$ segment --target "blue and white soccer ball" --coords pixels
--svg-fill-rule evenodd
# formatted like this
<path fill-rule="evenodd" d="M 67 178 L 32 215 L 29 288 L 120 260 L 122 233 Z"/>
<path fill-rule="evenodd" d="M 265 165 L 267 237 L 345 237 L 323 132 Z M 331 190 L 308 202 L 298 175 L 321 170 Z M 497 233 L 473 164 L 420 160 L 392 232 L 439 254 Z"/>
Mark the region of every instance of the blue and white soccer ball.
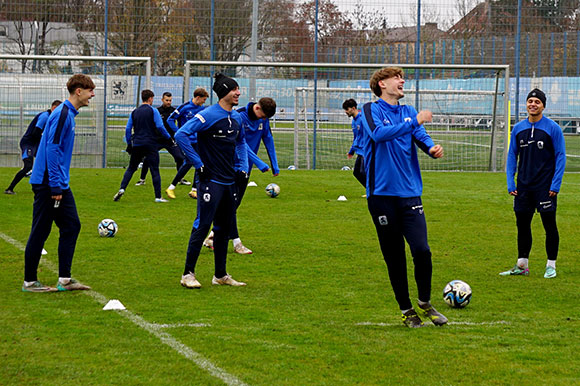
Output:
<path fill-rule="evenodd" d="M 273 183 L 269 183 L 271 184 L 268 184 L 266 188 L 265 187 L 266 194 L 272 198 L 273 198 L 277 197 L 280 193 L 280 188 L 277 184 Z"/>
<path fill-rule="evenodd" d="M 115 221 L 111 219 L 104 219 L 99 223 L 98 227 L 98 231 L 100 236 L 103 237 L 114 237 L 115 235 L 118 231 L 118 227 Z"/>
<path fill-rule="evenodd" d="M 445 302 L 450 306 L 454 308 L 463 308 L 467 306 L 470 302 L 472 295 L 472 289 L 468 284 L 463 281 L 459 280 L 453 280 L 444 287 L 443 293 L 443 297 Z"/>
<path fill-rule="evenodd" d="M 295 165 L 291 165 L 286 169 L 291 170 L 295 170 L 297 169 Z"/>

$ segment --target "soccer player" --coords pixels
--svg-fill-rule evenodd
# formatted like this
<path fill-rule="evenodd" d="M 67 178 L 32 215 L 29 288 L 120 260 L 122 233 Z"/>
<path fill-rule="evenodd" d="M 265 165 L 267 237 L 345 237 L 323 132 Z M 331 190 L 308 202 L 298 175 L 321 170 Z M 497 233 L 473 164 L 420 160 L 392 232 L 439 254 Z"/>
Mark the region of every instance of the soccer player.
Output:
<path fill-rule="evenodd" d="M 81 226 L 73 194 L 69 186 L 70 176 L 70 167 L 74 143 L 75 129 L 75 117 L 81 107 L 88 106 L 90 100 L 94 95 L 95 85 L 89 76 L 78 73 L 69 79 L 66 86 L 70 97 L 54 109 L 47 121 L 38 147 L 37 160 L 33 167 L 30 181 L 34 195 L 32 227 L 25 251 L 25 272 L 22 292 L 44 292 L 82 290 L 90 290 L 89 286 L 84 285 L 72 278 L 71 273 L 72 262 L 77 240 Z M 38 279 L 37 272 L 44 244 L 50 233 L 54 221 L 60 232 L 58 251 L 59 261 L 59 277 L 56 288 L 43 285 Z"/>
<path fill-rule="evenodd" d="M 241 130 L 242 121 L 239 113 L 232 108 L 238 104 L 240 93 L 238 83 L 233 79 L 221 74 L 216 74 L 213 89 L 219 98 L 218 103 L 199 112 L 182 126 L 174 137 L 190 163 L 194 165 L 199 175 L 197 211 L 198 217 L 193 225 L 188 247 L 185 268 L 181 280 L 181 285 L 187 288 L 200 288 L 201 286 L 195 275 L 195 268 L 205 236 L 207 235 L 213 221 L 214 227 L 214 255 L 215 269 L 212 285 L 246 286 L 245 283 L 234 280 L 226 271 L 228 235 L 236 206 L 235 171 L 236 167 L 245 172 L 244 168 L 248 164 L 247 155 L 247 147 Z M 191 146 L 191 135 L 197 133 L 198 149 Z"/>
<path fill-rule="evenodd" d="M 276 102 L 271 98 L 266 97 L 261 99 L 256 103 L 251 101 L 248 105 L 237 110 L 240 114 L 242 118 L 242 127 L 244 131 L 245 139 L 249 149 L 248 154 L 249 164 L 247 167 L 248 173 L 238 173 L 236 177 L 236 184 L 238 193 L 236 210 L 240 204 L 246 190 L 253 164 L 255 163 L 261 172 L 265 172 L 269 170 L 268 165 L 261 161 L 257 156 L 261 142 L 264 142 L 272 167 L 273 176 L 279 176 L 279 170 L 274 143 L 269 121 L 276 113 Z M 252 254 L 253 251 L 244 246 L 239 236 L 237 225 L 237 216 L 235 216 L 230 234 L 230 238 L 233 242 L 235 252 L 241 254 Z M 205 241 L 203 245 L 209 248 L 213 248 L 213 230 Z"/>
<path fill-rule="evenodd" d="M 20 146 L 22 153 L 22 159 L 24 166 L 16 174 L 14 178 L 8 187 L 4 192 L 6 194 L 15 195 L 14 188 L 32 169 L 38 146 L 46 123 L 51 112 L 62 103 L 60 100 L 56 100 L 51 103 L 51 108 L 36 115 L 31 122 L 28 127 L 20 142 Z"/>
<path fill-rule="evenodd" d="M 161 196 L 161 179 L 159 169 L 159 147 L 158 138 L 160 133 L 167 141 L 172 141 L 171 137 L 165 128 L 160 114 L 158 110 L 152 107 L 154 96 L 153 91 L 146 89 L 141 92 L 143 104 L 132 112 L 126 126 L 125 138 L 127 143 L 127 151 L 130 155 L 130 160 L 129 165 L 124 174 L 119 191 L 113 197 L 113 201 L 119 201 L 124 194 L 127 187 L 140 162 L 144 159 L 149 165 L 153 183 L 156 203 L 163 203 L 168 201 Z"/>
<path fill-rule="evenodd" d="M 344 101 L 342 106 L 347 116 L 353 118 L 351 124 L 353 132 L 353 142 L 351 148 L 347 154 L 347 158 L 350 159 L 357 153 L 353 174 L 358 181 L 366 188 L 366 177 L 364 167 L 364 158 L 362 154 L 362 150 L 360 144 L 360 140 L 362 136 L 361 125 L 362 115 L 357 107 L 357 102 L 353 99 L 348 99 Z"/>
<path fill-rule="evenodd" d="M 204 109 L 204 104 L 209 95 L 205 89 L 201 88 L 194 89 L 194 91 L 192 99 L 178 107 L 170 116 L 168 119 L 168 123 L 172 130 L 175 132 L 200 111 Z M 191 185 L 191 183 L 183 179 L 192 166 L 189 162 L 185 162 L 178 171 L 172 182 L 166 190 L 167 197 L 174 199 L 176 198 L 174 190 L 177 184 L 187 185 Z M 196 177 L 194 175 L 194 183 L 191 192 L 189 193 L 190 197 L 197 199 L 197 190 L 195 186 L 196 180 L 195 182 Z M 195 133 L 191 138 L 191 146 L 197 147 L 197 141 Z"/>
<path fill-rule="evenodd" d="M 165 148 L 169 154 L 171 154 L 175 162 L 177 171 L 178 172 L 184 161 L 184 157 L 180 149 L 175 143 L 173 139 L 175 133 L 166 121 L 175 109 L 172 105 L 172 94 L 169 92 L 164 92 L 162 96 L 162 105 L 157 108 L 162 118 L 165 128 L 171 136 L 172 140 L 167 140 L 159 137 L 160 149 Z M 134 185 L 138 186 L 145 185 L 145 178 L 149 168 L 148 164 L 145 160 L 142 167 L 140 180 Z"/>
<path fill-rule="evenodd" d="M 543 91 L 536 88 L 528 94 L 526 103 L 528 118 L 516 124 L 512 130 L 506 168 L 508 193 L 514 197 L 514 209 L 518 234 L 517 238 L 518 252 L 518 258 L 516 264 L 512 269 L 499 274 L 503 276 L 529 274 L 528 260 L 532 245 L 531 223 L 536 210 L 539 212 L 546 235 L 545 242 L 547 261 L 544 278 L 556 278 L 556 262 L 559 246 L 559 234 L 556 222 L 557 196 L 560 190 L 566 162 L 565 145 L 562 129 L 552 120 L 544 116 L 543 112 L 546 106 L 546 97 Z M 517 187 L 514 182 L 517 167 Z"/>
<path fill-rule="evenodd" d="M 423 123 L 432 121 L 432 113 L 427 110 L 417 112 L 412 106 L 399 104 L 399 100 L 404 97 L 403 87 L 405 83 L 403 69 L 396 67 L 387 67 L 375 72 L 370 79 L 370 88 L 379 99 L 375 102 L 365 104 L 362 111 L 363 116 L 362 123 L 363 132 L 362 145 L 367 180 L 366 184 L 368 207 L 373 220 L 395 297 L 401 310 L 403 323 L 409 327 L 415 328 L 424 326 L 421 319 L 413 307 L 409 297 L 405 250 L 405 240 L 409 244 L 415 268 L 414 275 L 418 290 L 418 311 L 437 325 L 447 324 L 447 318 L 437 311 L 430 303 L 432 268 L 431 252 L 427 240 L 427 231 L 424 211 L 421 199 L 422 189 L 422 182 L 417 155 L 416 145 L 433 158 L 442 158 L 444 148 L 435 144 L 425 130 Z"/>

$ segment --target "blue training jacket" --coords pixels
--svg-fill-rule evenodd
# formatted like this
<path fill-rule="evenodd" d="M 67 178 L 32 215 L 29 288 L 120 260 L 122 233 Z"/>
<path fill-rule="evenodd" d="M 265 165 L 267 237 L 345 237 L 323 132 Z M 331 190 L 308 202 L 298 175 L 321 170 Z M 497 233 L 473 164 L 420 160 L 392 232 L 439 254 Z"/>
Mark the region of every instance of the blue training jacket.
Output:
<path fill-rule="evenodd" d="M 35 161 L 30 179 L 30 184 L 37 184 L 48 185 L 51 189 L 51 195 L 61 195 L 63 190 L 69 189 L 70 173 L 70 167 L 74 145 L 75 129 L 75 118 L 78 112 L 69 100 L 67 100 L 58 106 L 48 118 L 38 149 L 36 163 Z"/>
<path fill-rule="evenodd" d="M 208 170 L 212 181 L 223 184 L 233 184 L 235 180 L 235 170 L 242 170 L 247 172 L 248 159 L 247 152 L 247 147 L 241 126 L 242 121 L 239 113 L 235 110 L 229 111 L 222 108 L 218 103 L 200 111 L 180 128 L 175 135 L 175 139 L 189 162 L 196 168 L 203 166 Z M 197 136 L 199 155 L 193 147 L 191 137 L 194 132 Z"/>
<path fill-rule="evenodd" d="M 506 168 L 508 192 L 538 190 L 550 190 L 559 193 L 566 163 L 565 142 L 561 128 L 552 120 L 544 116 L 540 121 L 533 123 L 526 119 L 517 123 L 512 130 Z M 517 169 L 517 189 L 514 179 Z"/>
<path fill-rule="evenodd" d="M 158 133 L 167 139 L 171 139 L 171 137 L 164 126 L 162 118 L 158 110 L 145 102 L 131 113 L 126 126 L 125 139 L 128 144 L 131 143 L 133 147 L 146 146 L 157 146 L 159 137 Z"/>
<path fill-rule="evenodd" d="M 378 101 L 366 103 L 363 107 L 363 114 L 362 125 L 363 129 L 362 146 L 367 178 L 367 195 L 393 196 L 406 198 L 422 196 L 422 182 L 415 144 L 428 154 L 430 148 L 434 146 L 432 139 L 426 132 L 424 127 L 418 123 L 416 110 L 412 106 L 402 105 L 391 105 L 380 98 Z"/>
<path fill-rule="evenodd" d="M 272 173 L 277 174 L 280 172 L 277 159 L 273 137 L 271 132 L 270 123 L 268 118 L 260 119 L 256 119 L 252 109 L 255 102 L 250 102 L 248 105 L 237 110 L 240 114 L 242 118 L 242 123 L 245 133 L 246 142 L 253 153 L 257 154 L 262 140 L 263 141 L 272 167 Z M 257 162 L 251 161 L 256 164 L 260 170 L 264 171 Z M 249 170 L 251 170 L 252 164 L 249 165 Z"/>
<path fill-rule="evenodd" d="M 353 142 L 348 154 L 353 155 L 355 154 L 362 155 L 362 149 L 361 142 L 363 131 L 362 127 L 362 123 L 363 115 L 359 109 L 359 113 L 352 120 L 351 126 L 353 133 Z"/>
<path fill-rule="evenodd" d="M 173 111 L 167 120 L 167 123 L 174 132 L 174 134 L 188 121 L 196 115 L 197 113 L 205 108 L 205 106 L 199 106 L 193 103 L 191 99 L 189 101 L 181 105 Z M 193 144 L 197 142 L 197 139 L 194 135 L 193 140 L 194 140 Z"/>
<path fill-rule="evenodd" d="M 49 117 L 51 113 L 50 109 L 40 113 L 35 116 L 29 125 L 25 133 L 21 139 L 20 144 L 20 148 L 23 150 L 22 159 L 26 159 L 29 156 L 26 150 L 28 148 L 34 149 L 32 151 L 32 156 L 35 156 L 37 148 L 40 142 L 44 128 Z"/>

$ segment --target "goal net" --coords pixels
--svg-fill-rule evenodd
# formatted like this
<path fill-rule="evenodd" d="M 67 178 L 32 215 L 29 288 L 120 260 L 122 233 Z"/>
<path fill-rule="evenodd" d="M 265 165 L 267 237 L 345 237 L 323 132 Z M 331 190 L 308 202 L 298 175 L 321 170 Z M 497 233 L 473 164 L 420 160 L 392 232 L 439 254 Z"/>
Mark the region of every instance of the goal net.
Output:
<path fill-rule="evenodd" d="M 280 168 L 293 166 L 299 169 L 340 169 L 354 167 L 354 159 L 349 160 L 346 155 L 353 141 L 351 119 L 345 115 L 342 104 L 346 99 L 355 99 L 360 110 L 365 103 L 376 100 L 369 87 L 369 79 L 375 70 L 390 65 L 380 64 L 352 64 L 244 63 L 191 61 L 186 64 L 184 80 L 184 94 L 191 94 L 194 88 L 203 87 L 210 91 L 212 82 L 211 75 L 219 71 L 235 77 L 241 88 L 240 106 L 264 97 L 273 97 L 277 103 L 277 112 L 271 123 Z M 423 156 L 419 157 L 423 170 L 462 171 L 495 171 L 503 169 L 507 147 L 507 118 L 508 114 L 506 88 L 509 82 L 508 66 L 399 65 L 405 72 L 405 96 L 399 103 L 412 105 L 419 111 L 425 109 L 433 111 L 433 121 L 424 126 L 434 141 L 444 146 L 445 158 L 436 160 Z M 262 146 L 258 155 L 265 160 L 269 159 Z"/>

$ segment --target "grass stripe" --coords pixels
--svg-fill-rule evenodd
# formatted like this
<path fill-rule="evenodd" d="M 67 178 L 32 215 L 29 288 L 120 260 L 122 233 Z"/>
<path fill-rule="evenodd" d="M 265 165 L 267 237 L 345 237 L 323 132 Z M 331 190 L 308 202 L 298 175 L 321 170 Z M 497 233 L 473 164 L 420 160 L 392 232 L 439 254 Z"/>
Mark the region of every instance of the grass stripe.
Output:
<path fill-rule="evenodd" d="M 234 376 L 217 366 L 197 352 L 180 342 L 168 333 L 162 330 L 162 328 L 175 327 L 180 327 L 176 325 L 163 325 L 148 322 L 141 317 L 127 310 L 114 310 L 120 315 L 125 317 L 139 327 L 157 337 L 164 344 L 168 346 L 213 376 L 221 380 L 228 385 L 247 385 Z M 0 238 L 23 252 L 25 249 L 25 245 L 0 231 Z M 85 294 L 89 296 L 99 303 L 104 306 L 109 301 L 105 296 L 93 290 L 89 291 L 81 291 Z M 58 274 L 58 269 L 53 263 L 42 257 L 41 263 L 55 274 Z M 197 324 L 195 327 L 208 326 L 205 324 Z M 192 326 L 189 324 L 183 324 L 182 326 Z"/>

